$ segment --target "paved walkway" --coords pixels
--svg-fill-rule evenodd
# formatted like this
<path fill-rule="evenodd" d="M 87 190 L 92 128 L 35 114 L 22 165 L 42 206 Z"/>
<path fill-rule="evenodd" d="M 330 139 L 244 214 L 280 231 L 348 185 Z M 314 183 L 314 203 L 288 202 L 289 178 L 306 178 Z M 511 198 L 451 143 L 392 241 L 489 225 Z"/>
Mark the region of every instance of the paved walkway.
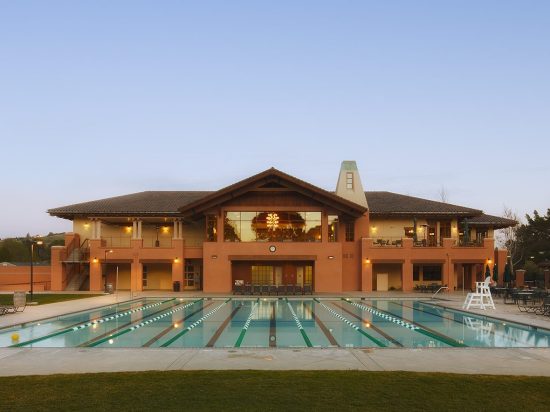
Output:
<path fill-rule="evenodd" d="M 540 376 L 550 376 L 550 348 L 515 349 L 456 348 L 401 349 L 197 349 L 64 348 L 0 348 L 0 376 L 66 373 L 80 373 L 157 370 L 246 369 L 283 370 L 344 370 L 441 372 L 475 374 L 506 374 Z M 0 317 L 0 327 L 37 320 L 111 304 L 137 297 L 154 296 L 202 297 L 207 295 L 199 293 L 181 293 L 148 292 L 139 294 L 121 293 L 38 306 L 28 306 L 23 313 L 13 314 Z M 496 310 L 471 310 L 475 313 L 550 329 L 550 318 L 519 312 L 516 305 L 504 305 L 501 299 L 496 299 Z M 430 295 L 414 293 L 408 294 L 396 292 L 364 294 L 353 293 L 338 296 L 389 298 L 418 298 L 429 299 Z M 458 309 L 462 307 L 463 297 L 461 293 L 443 294 L 437 304 Z M 324 298 L 332 295 L 317 295 Z"/>
<path fill-rule="evenodd" d="M 61 348 L 0 348 L 0 376 L 31 375 L 43 375 L 63 373 L 86 373 L 161 370 L 324 370 L 404 371 L 508 375 L 550 376 L 550 349 L 482 349 L 472 348 L 420 349 L 171 349 Z"/>

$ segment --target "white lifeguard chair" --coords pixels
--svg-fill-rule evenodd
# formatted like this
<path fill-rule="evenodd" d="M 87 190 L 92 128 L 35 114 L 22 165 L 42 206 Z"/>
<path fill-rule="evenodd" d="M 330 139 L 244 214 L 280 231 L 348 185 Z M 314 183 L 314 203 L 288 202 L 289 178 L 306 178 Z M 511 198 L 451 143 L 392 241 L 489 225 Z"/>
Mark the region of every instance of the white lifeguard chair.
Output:
<path fill-rule="evenodd" d="M 488 308 L 495 309 L 495 307 L 490 290 L 491 279 L 489 275 L 484 282 L 476 282 L 476 292 L 468 294 L 463 304 L 463 309 L 478 308 L 484 310 Z"/>

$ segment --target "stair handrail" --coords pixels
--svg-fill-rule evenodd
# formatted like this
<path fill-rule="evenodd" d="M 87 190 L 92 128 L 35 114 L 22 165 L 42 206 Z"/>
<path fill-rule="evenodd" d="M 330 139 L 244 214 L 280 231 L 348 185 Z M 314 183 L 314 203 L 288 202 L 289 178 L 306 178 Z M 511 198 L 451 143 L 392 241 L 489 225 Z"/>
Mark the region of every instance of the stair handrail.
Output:
<path fill-rule="evenodd" d="M 444 289 L 448 289 L 448 287 L 447 286 L 443 286 L 441 287 L 433 294 L 431 298 L 433 299 L 440 291 Z"/>

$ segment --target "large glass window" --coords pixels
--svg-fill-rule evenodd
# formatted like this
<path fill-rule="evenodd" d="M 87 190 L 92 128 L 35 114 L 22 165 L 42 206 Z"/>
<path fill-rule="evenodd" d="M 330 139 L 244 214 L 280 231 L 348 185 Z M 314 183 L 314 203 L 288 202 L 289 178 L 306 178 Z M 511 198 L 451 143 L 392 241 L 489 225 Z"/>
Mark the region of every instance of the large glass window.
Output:
<path fill-rule="evenodd" d="M 336 215 L 329 215 L 328 218 L 328 241 L 331 242 L 337 242 L 338 240 L 338 216 Z"/>
<path fill-rule="evenodd" d="M 235 212 L 225 212 L 224 233 L 224 241 L 233 241 L 252 242 L 256 241 L 305 242 L 314 242 L 321 241 L 321 212 L 279 211 Z"/>
<path fill-rule="evenodd" d="M 252 284 L 269 285 L 273 285 L 273 266 L 266 266 L 262 265 L 258 266 L 253 265 L 251 268 L 251 276 Z"/>
<path fill-rule="evenodd" d="M 214 215 L 207 215 L 206 218 L 206 240 L 210 242 L 213 242 L 217 241 L 217 217 Z"/>
<path fill-rule="evenodd" d="M 355 240 L 354 231 L 354 222 L 346 222 L 345 227 L 345 240 L 349 242 L 349 241 L 353 241 Z"/>

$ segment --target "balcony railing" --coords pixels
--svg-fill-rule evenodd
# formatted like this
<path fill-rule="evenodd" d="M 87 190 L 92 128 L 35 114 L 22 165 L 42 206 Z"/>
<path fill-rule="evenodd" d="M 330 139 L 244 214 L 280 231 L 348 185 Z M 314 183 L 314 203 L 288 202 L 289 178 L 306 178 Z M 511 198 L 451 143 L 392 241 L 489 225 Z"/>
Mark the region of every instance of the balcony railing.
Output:
<path fill-rule="evenodd" d="M 153 238 L 143 238 L 143 247 L 146 248 L 172 248 L 172 239 L 170 238 L 163 238 L 159 239 Z"/>
<path fill-rule="evenodd" d="M 133 240 L 129 237 L 103 237 L 101 238 L 103 246 L 107 247 L 108 248 L 130 248 L 131 246 L 131 240 Z"/>
<path fill-rule="evenodd" d="M 383 238 L 377 238 L 373 239 L 373 246 L 378 247 L 402 247 L 403 245 L 403 241 L 401 237 L 385 237 Z"/>
<path fill-rule="evenodd" d="M 483 247 L 484 245 L 484 240 L 482 239 L 477 239 L 473 240 L 465 241 L 462 239 L 458 240 L 456 240 L 455 245 L 455 246 L 464 247 Z"/>
<path fill-rule="evenodd" d="M 102 237 L 102 242 L 104 247 L 111 248 L 129 248 L 132 246 L 131 242 L 133 238 L 127 237 Z M 172 240 L 170 237 L 169 239 L 163 238 L 157 240 L 156 238 L 142 238 L 142 248 L 172 248 Z"/>

